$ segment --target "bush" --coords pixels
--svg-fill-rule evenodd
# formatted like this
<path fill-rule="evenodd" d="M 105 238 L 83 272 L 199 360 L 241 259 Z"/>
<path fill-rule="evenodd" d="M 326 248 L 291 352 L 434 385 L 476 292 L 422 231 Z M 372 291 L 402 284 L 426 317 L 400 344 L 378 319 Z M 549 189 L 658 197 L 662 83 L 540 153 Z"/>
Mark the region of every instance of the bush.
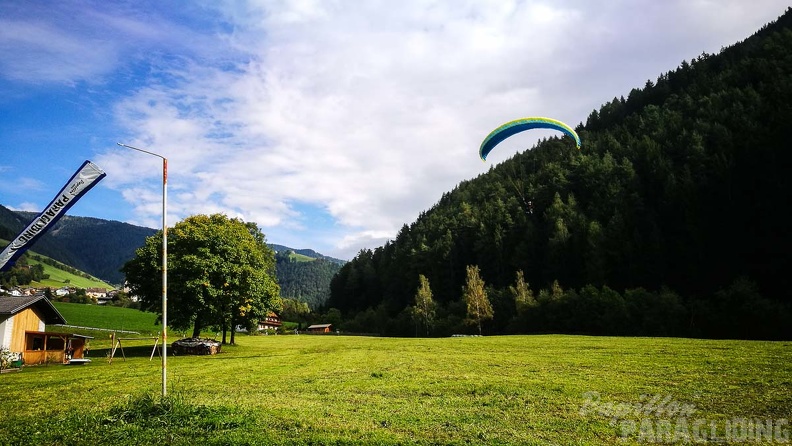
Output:
<path fill-rule="evenodd" d="M 12 354 L 8 348 L 3 347 L 0 351 L 0 370 L 9 369 L 14 358 Z"/>

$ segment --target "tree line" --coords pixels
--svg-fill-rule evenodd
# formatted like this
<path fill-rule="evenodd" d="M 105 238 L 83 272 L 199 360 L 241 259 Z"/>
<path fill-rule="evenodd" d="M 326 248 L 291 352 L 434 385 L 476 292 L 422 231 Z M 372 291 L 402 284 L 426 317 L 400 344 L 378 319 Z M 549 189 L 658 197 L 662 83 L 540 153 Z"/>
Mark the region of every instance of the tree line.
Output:
<path fill-rule="evenodd" d="M 792 202 L 792 186 L 789 174 L 788 123 L 792 121 L 792 14 L 787 13 L 749 38 L 714 55 L 704 54 L 649 83 L 603 105 L 576 129 L 584 144 L 580 151 L 563 138 L 548 138 L 474 179 L 461 183 L 380 248 L 363 250 L 335 275 L 324 311 L 337 310 L 345 325 L 360 331 L 375 326 L 386 334 L 407 335 L 416 333 L 411 310 L 423 276 L 429 281 L 436 306 L 434 334 L 476 329 L 463 323 L 468 313 L 463 297 L 467 267 L 478 267 L 495 312 L 488 329 L 501 333 L 547 331 L 618 334 L 761 338 L 790 338 L 790 219 L 785 204 Z M 537 299 L 535 305 L 521 311 L 510 293 L 518 272 Z"/>
<path fill-rule="evenodd" d="M 42 265 L 45 264 L 77 276 L 90 279 L 95 279 L 94 277 L 77 269 L 59 262 L 50 258 L 35 254 L 25 253 L 18 259 L 14 266 L 7 271 L 0 273 L 0 283 L 4 288 L 30 285 L 34 281 L 38 282 L 48 279 L 50 276 L 46 274 Z M 29 264 L 28 257 L 40 263 L 33 265 Z"/>
<path fill-rule="evenodd" d="M 91 279 L 95 279 L 94 277 L 86 273 L 75 268 L 57 261 L 50 258 L 39 255 L 32 255 L 32 259 L 42 263 L 67 272 L 73 275 L 85 278 Z"/>
<path fill-rule="evenodd" d="M 10 289 L 15 287 L 28 285 L 34 281 L 40 281 L 50 277 L 44 271 L 43 266 L 39 264 L 33 265 L 28 264 L 27 254 L 23 254 L 17 261 L 8 271 L 0 272 L 0 285 L 5 289 Z"/>

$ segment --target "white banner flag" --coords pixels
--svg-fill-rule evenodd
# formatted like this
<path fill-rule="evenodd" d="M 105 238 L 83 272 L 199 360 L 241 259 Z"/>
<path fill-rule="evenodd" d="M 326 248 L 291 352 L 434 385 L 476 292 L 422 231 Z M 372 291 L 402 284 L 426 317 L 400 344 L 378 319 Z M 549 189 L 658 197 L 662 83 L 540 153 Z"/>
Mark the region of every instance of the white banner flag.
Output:
<path fill-rule="evenodd" d="M 0 271 L 10 269 L 18 258 L 41 236 L 82 196 L 103 178 L 107 176 L 105 172 L 96 165 L 86 160 L 80 168 L 43 212 L 36 217 L 0 254 Z"/>

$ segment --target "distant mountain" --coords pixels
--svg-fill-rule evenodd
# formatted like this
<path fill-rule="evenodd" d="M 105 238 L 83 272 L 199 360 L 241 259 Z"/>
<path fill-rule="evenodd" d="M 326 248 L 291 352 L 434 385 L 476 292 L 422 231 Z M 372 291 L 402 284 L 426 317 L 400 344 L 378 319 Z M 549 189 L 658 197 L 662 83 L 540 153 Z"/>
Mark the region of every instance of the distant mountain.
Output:
<path fill-rule="evenodd" d="M 53 227 L 34 244 L 35 251 L 113 284 L 119 285 L 123 283 L 124 277 L 120 270 L 121 266 L 134 256 L 134 250 L 143 245 L 145 238 L 156 233 L 155 229 L 142 227 L 120 222 L 87 217 L 77 217 L 65 215 Z M 0 234 L 8 235 L 7 239 L 12 239 L 32 221 L 38 214 L 33 212 L 13 211 L 0 205 L 0 227 L 4 228 Z"/>
<path fill-rule="evenodd" d="M 297 252 L 290 248 L 276 245 L 272 248 L 276 251 L 276 274 L 283 298 L 288 298 L 307 303 L 313 309 L 317 309 L 323 306 L 329 298 L 330 292 L 330 282 L 342 267 L 345 262 L 316 253 L 311 250 L 301 250 Z"/>
<path fill-rule="evenodd" d="M 21 214 L 10 210 L 0 205 L 0 238 L 7 240 L 11 240 L 15 238 L 24 227 L 30 222 L 24 218 Z M 51 257 L 59 259 L 64 263 L 70 263 L 69 260 L 73 260 L 67 251 L 62 249 L 54 243 L 48 237 L 44 237 L 36 242 L 36 251 L 43 253 Z M 50 255 L 56 251 L 60 251 L 58 257 Z"/>
<path fill-rule="evenodd" d="M 326 260 L 330 262 L 342 265 L 347 261 L 323 255 L 311 249 L 296 249 L 276 244 L 269 244 L 267 245 L 277 253 L 289 251 L 302 255 L 316 259 L 321 259 Z"/>
<path fill-rule="evenodd" d="M 33 245 L 36 252 L 52 258 L 112 284 L 119 285 L 125 281 L 120 269 L 133 256 L 136 249 L 144 244 L 146 238 L 155 234 L 157 230 L 120 222 L 88 217 L 79 217 L 66 215 Z M 311 249 L 296 249 L 276 244 L 268 244 L 277 254 L 277 274 L 283 296 L 306 302 L 315 308 L 323 304 L 329 296 L 329 282 L 345 261 L 323 255 Z M 0 239 L 11 240 L 35 218 L 38 213 L 10 210 L 0 204 Z M 317 260 L 302 262 L 290 261 L 288 251 Z"/>

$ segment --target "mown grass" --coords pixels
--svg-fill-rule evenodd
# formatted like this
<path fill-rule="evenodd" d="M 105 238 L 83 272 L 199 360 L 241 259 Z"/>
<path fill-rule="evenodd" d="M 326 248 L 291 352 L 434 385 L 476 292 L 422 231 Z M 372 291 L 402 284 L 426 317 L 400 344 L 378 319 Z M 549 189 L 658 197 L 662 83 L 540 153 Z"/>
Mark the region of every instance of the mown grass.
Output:
<path fill-rule="evenodd" d="M 792 419 L 792 344 L 785 342 L 724 341 L 663 338 L 623 338 L 550 335 L 429 339 L 411 339 L 294 335 L 290 336 L 239 336 L 236 346 L 225 346 L 221 354 L 209 357 L 168 357 L 170 399 L 160 400 L 161 364 L 158 357 L 149 362 L 150 345 L 128 350 L 126 361 L 105 362 L 102 351 L 93 350 L 94 362 L 85 366 L 55 366 L 25 367 L 21 372 L 2 375 L 0 443 L 51 444 L 466 444 L 636 444 L 642 439 L 634 434 L 622 440 L 619 421 L 608 407 L 633 406 L 653 396 L 695 408 L 695 419 Z M 649 413 L 655 420 L 669 414 Z M 601 398 L 592 404 L 592 391 Z"/>

